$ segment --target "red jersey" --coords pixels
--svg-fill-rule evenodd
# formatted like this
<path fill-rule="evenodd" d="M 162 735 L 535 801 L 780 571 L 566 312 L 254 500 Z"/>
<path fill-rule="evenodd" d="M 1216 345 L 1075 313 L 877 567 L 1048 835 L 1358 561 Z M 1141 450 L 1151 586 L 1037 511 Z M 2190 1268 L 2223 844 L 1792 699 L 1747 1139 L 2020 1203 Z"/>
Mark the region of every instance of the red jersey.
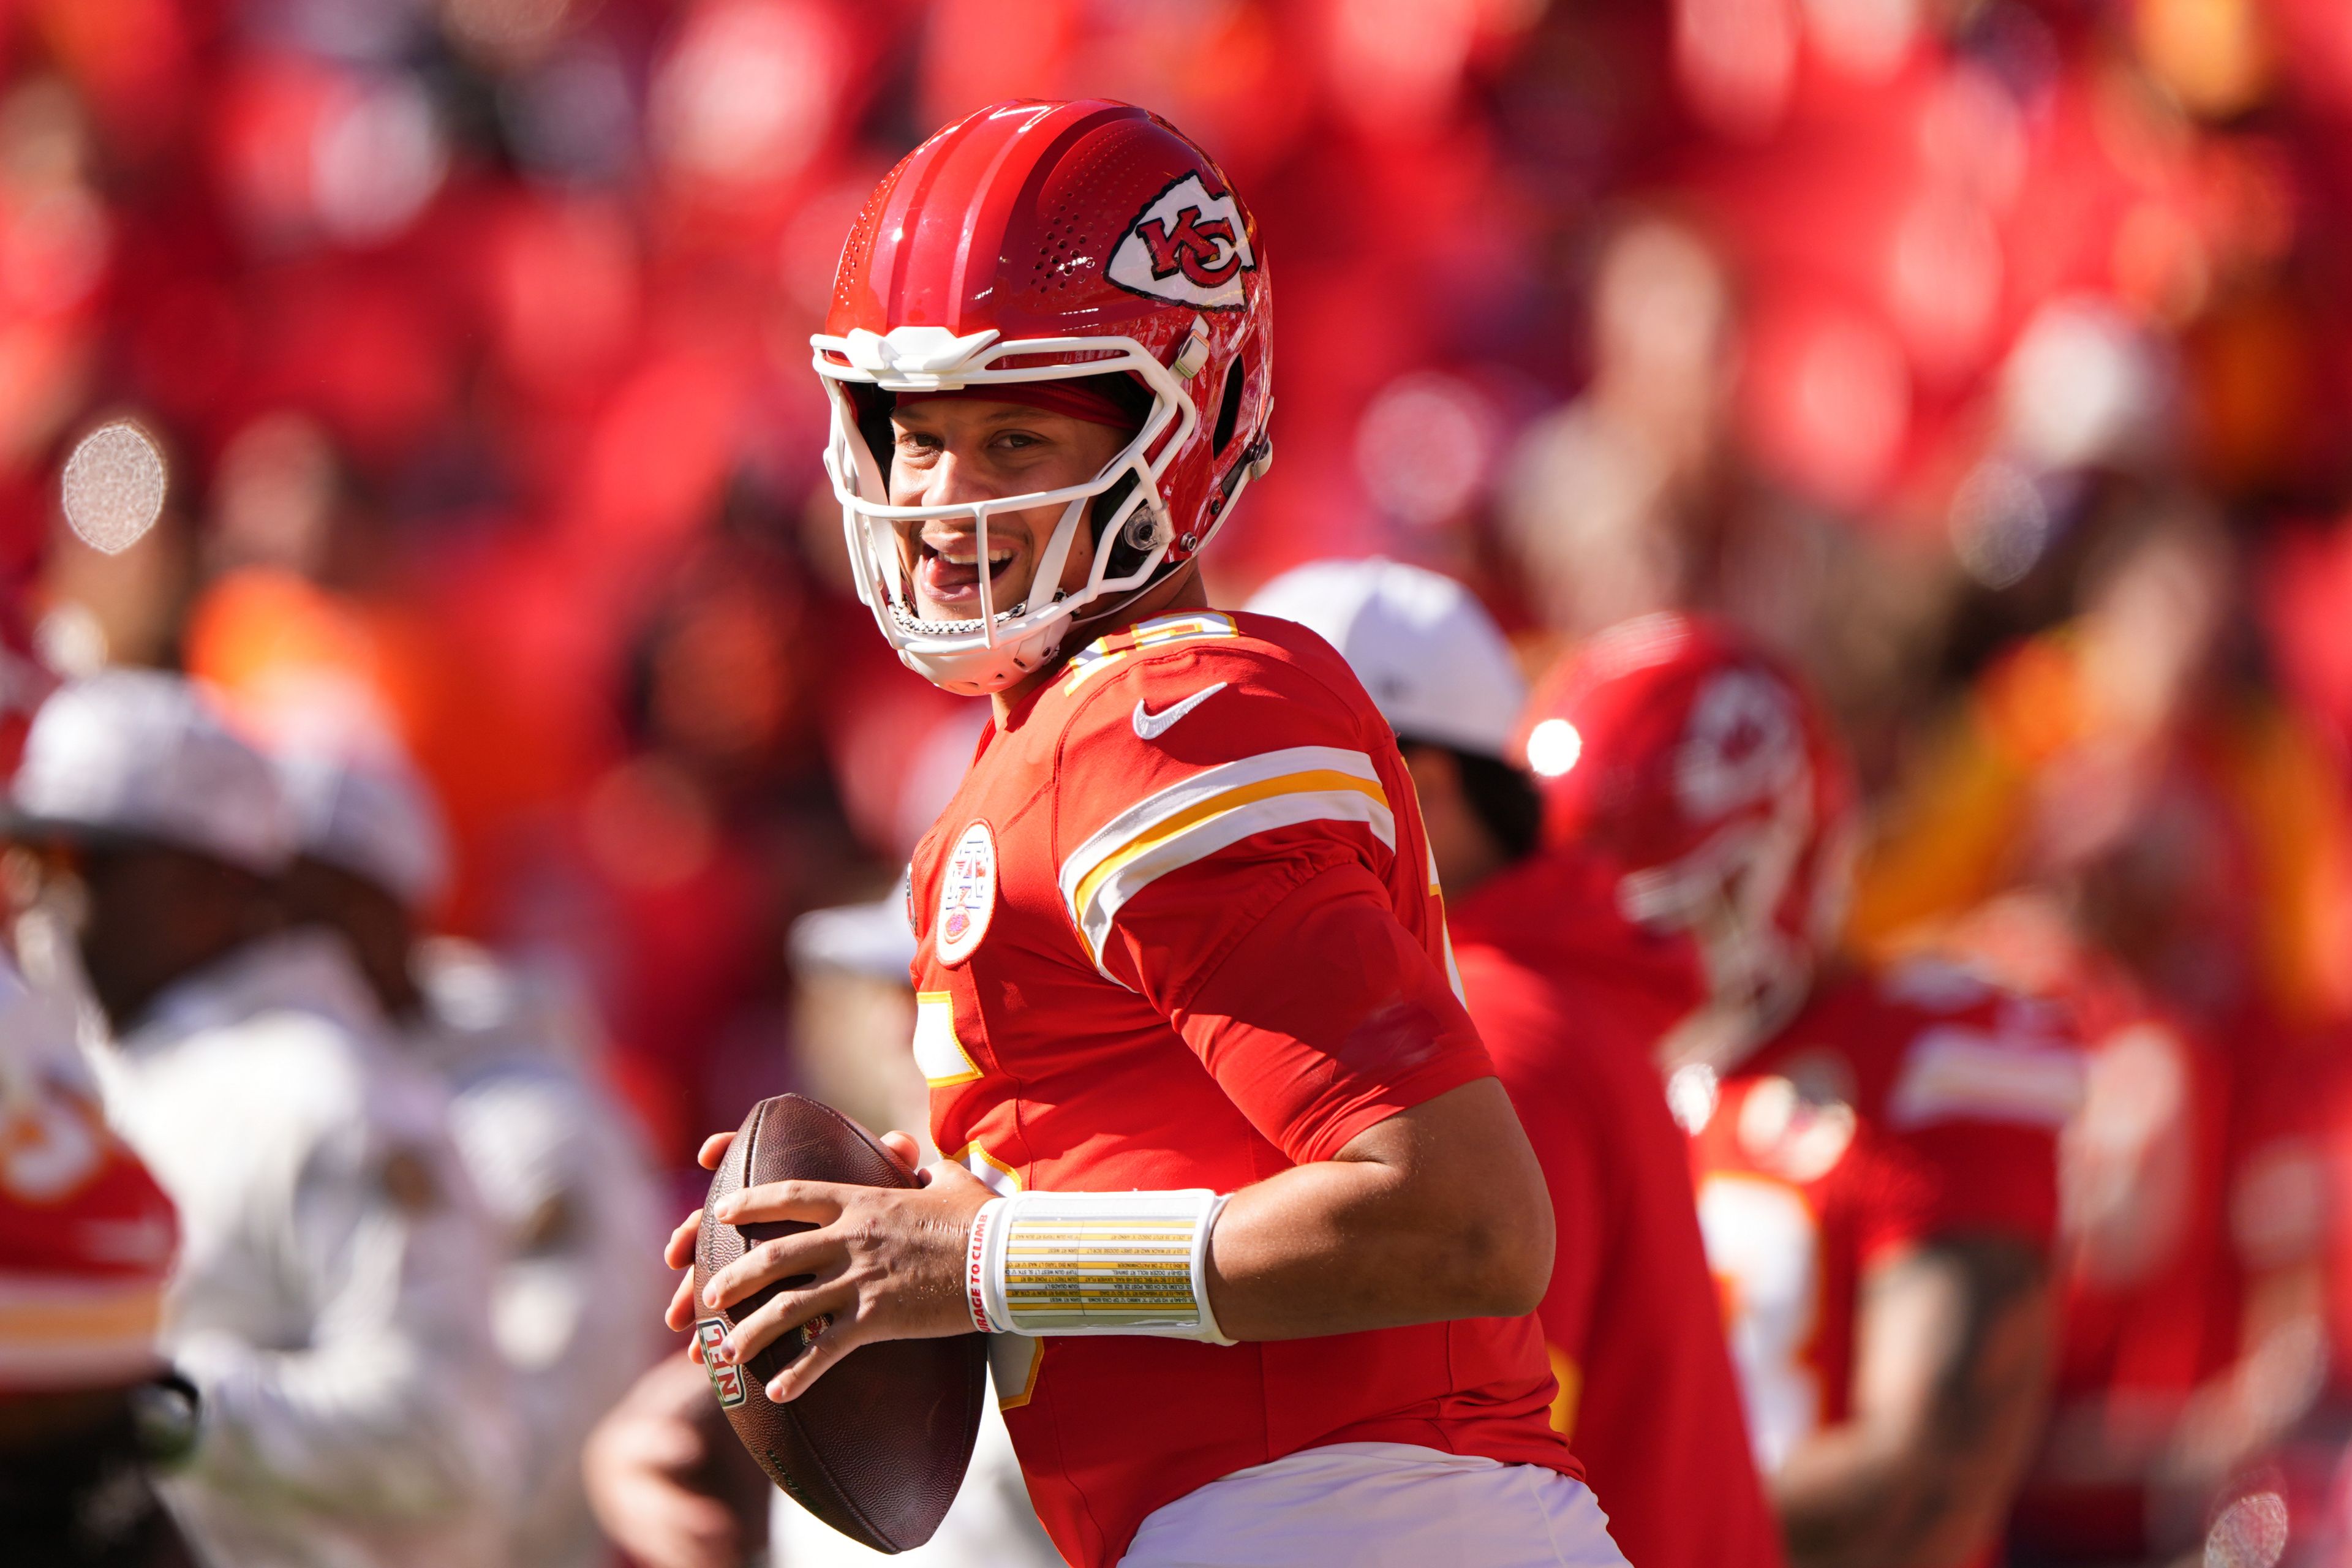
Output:
<path fill-rule="evenodd" d="M 1450 979 L 1444 914 L 1413 793 L 1389 728 L 1337 652 L 1301 626 L 1267 617 L 1201 611 L 1160 616 L 1094 642 L 982 739 L 971 773 L 914 857 L 910 900 L 917 927 L 918 1058 L 930 1084 L 934 1142 L 1000 1190 L 1235 1189 L 1333 1153 L 1375 1122 L 1494 1071 Z M 1000 1399 L 1040 1517 L 1064 1555 L 1081 1565 L 1116 1563 L 1146 1514 L 1219 1477 L 1311 1447 L 1355 1441 L 1403 1443 L 1581 1474 L 1548 1421 L 1554 1386 L 1532 1316 L 1232 1346 L 1139 1336 L 998 1339 L 994 1365 Z"/>
<path fill-rule="evenodd" d="M 1451 924 L 1470 1011 L 1541 1160 L 1559 1230 L 1555 1272 L 1539 1313 L 1560 1389 L 1553 1423 L 1572 1442 L 1626 1560 L 1643 1568 L 1776 1568 L 1783 1561 L 1778 1531 L 1756 1472 L 1694 1205 L 1686 1139 L 1672 1119 L 1652 1052 L 1658 1039 L 1700 999 L 1691 966 L 1617 918 L 1596 872 L 1565 858 L 1542 856 L 1498 874 L 1454 906 Z"/>
<path fill-rule="evenodd" d="M 2218 1058 L 2161 1018 L 2152 1016 L 2101 1037 L 2092 1048 L 2092 1089 L 2069 1172 L 2072 1257 L 2052 1418 L 2040 1453 L 2014 1507 L 2011 1536 L 2050 1562 L 2118 1562 L 2155 1556 L 2161 1549 L 2147 1531 L 2152 1512 L 2137 1468 L 2115 1457 L 2137 1454 L 2152 1464 L 2164 1451 L 2201 1383 L 2227 1368 L 2238 1354 L 2246 1274 L 2231 1242 L 2224 1166 L 2231 1093 Z"/>
<path fill-rule="evenodd" d="M 2083 1060 L 2055 1007 L 2003 994 L 1951 965 L 1917 961 L 1828 984 L 1782 1034 L 1727 1073 L 1692 1116 L 1702 1231 L 1723 1295 L 1759 1464 L 1769 1475 L 1810 1435 L 1848 1419 L 1860 1285 L 1873 1265 L 1942 1234 L 2001 1232 L 2049 1249 L 2056 1228 L 2056 1135 L 2080 1100 Z"/>
<path fill-rule="evenodd" d="M 106 1123 L 97 1092 L 83 1076 L 66 1017 L 30 992 L 6 950 L 0 947 L 0 1405 L 19 1393 L 116 1388 L 148 1379 L 164 1364 L 158 1342 L 167 1280 L 179 1237 L 175 1210 L 146 1168 Z"/>
<path fill-rule="evenodd" d="M 2062 1147 L 2064 1268 L 2061 1336 L 2050 1417 L 2011 1509 L 2008 1537 L 2012 1555 L 2037 1563 L 2115 1563 L 2163 1558 L 2167 1509 L 2153 1508 L 2144 1479 L 2164 1458 L 2200 1387 L 2238 1357 L 2248 1271 L 2233 1244 L 2230 1184 L 2233 1125 L 2249 1124 L 2229 1057 L 2189 1031 L 2179 1014 L 2155 1002 L 2119 963 L 2087 941 L 2070 908 L 2043 890 L 2012 889 L 1931 931 L 1934 951 L 1957 956 L 2011 990 L 2062 1001 L 2084 1043 L 2085 1094 Z M 2273 1223 L 2315 1213 L 2291 1193 L 2284 1205 L 2269 1195 L 2252 1208 Z"/>

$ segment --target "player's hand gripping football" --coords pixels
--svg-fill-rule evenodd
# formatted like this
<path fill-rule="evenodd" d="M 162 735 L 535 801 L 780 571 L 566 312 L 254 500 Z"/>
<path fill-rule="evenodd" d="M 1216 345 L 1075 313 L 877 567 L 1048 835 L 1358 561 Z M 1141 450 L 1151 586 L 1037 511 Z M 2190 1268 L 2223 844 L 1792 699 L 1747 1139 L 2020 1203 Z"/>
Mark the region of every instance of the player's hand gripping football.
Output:
<path fill-rule="evenodd" d="M 728 1307 L 778 1281 L 798 1279 L 739 1322 L 714 1353 L 745 1365 L 767 1344 L 793 1328 L 824 1319 L 809 1349 L 766 1385 L 768 1397 L 782 1404 L 803 1394 L 829 1367 L 860 1344 L 878 1341 L 946 1336 L 973 1331 L 963 1279 L 971 1217 L 994 1194 L 962 1167 L 942 1161 L 917 1173 L 919 1187 L 896 1189 L 791 1180 L 746 1188 L 721 1201 L 716 1217 L 728 1225 L 802 1220 L 817 1227 L 758 1243 L 708 1281 L 699 1307 Z M 665 1250 L 667 1264 L 687 1271 L 667 1309 L 667 1321 L 675 1331 L 690 1329 L 698 1314 L 692 1272 L 702 1211 L 697 1209 L 676 1228 Z M 911 1135 L 893 1131 L 877 1140 L 911 1169 L 919 1148 Z M 717 1133 L 704 1142 L 698 1158 L 704 1169 L 716 1169 L 736 1134 Z"/>

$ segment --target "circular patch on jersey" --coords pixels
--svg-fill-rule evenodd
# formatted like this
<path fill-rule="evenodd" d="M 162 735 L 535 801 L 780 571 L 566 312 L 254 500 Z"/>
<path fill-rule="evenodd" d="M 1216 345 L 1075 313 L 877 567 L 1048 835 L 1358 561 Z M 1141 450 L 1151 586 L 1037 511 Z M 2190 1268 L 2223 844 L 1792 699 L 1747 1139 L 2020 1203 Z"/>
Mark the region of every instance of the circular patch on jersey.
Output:
<path fill-rule="evenodd" d="M 992 832 L 984 821 L 974 820 L 964 830 L 950 855 L 940 890 L 935 952 L 940 963 L 950 966 L 961 964 L 976 948 L 988 929 L 996 899 L 997 862 Z"/>

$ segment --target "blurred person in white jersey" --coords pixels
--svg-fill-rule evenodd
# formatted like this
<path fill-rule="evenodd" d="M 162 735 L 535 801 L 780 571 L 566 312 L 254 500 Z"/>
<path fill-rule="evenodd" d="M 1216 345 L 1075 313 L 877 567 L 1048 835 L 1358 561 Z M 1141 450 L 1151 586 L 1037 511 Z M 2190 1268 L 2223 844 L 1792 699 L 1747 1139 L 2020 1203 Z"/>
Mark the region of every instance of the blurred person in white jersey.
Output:
<path fill-rule="evenodd" d="M 199 1394 L 198 1426 L 184 1469 L 164 1483 L 165 1499 L 205 1559 L 236 1568 L 479 1568 L 503 1563 L 503 1506 L 514 1493 L 510 1402 L 488 1322 L 490 1235 L 448 1135 L 448 1100 L 437 1082 L 389 1048 L 381 1011 L 338 938 L 285 925 L 275 889 L 294 851 L 293 816 L 269 763 L 226 730 L 194 686 L 158 672 L 109 671 L 63 688 L 37 713 L 11 792 L 8 836 L 37 858 L 37 900 L 72 931 L 58 956 L 77 963 L 110 1039 L 93 1053 L 110 1119 L 178 1207 L 184 1247 L 163 1310 L 163 1349 Z"/>
<path fill-rule="evenodd" d="M 919 1124 L 928 1087 L 910 1050 L 876 1050 L 874 1041 L 909 1036 L 918 1005 L 908 975 L 915 947 L 902 883 L 881 900 L 803 914 L 793 926 L 789 949 L 796 985 L 794 1043 L 799 1086 L 871 1127 Z M 649 1371 L 626 1403 L 605 1420 L 593 1442 L 589 1483 L 613 1536 L 649 1568 L 733 1568 L 749 1559 L 753 1535 L 730 1511 L 740 1503 L 725 1468 L 741 1457 L 703 1371 L 683 1356 L 670 1356 Z M 1036 1519 L 1002 1415 L 992 1401 L 985 1409 L 977 1446 L 957 1500 L 930 1541 L 895 1558 L 913 1568 L 1054 1568 L 1063 1561 Z M 775 1568 L 846 1568 L 882 1562 L 885 1556 L 834 1531 L 752 1471 L 745 1479 L 750 1495 L 766 1497 L 770 1560 Z"/>
<path fill-rule="evenodd" d="M 423 937 L 423 921 L 446 886 L 449 850 L 440 815 L 425 784 L 386 737 L 334 731 L 291 714 L 263 721 L 297 823 L 298 853 L 279 885 L 289 921 L 323 927 L 342 936 L 404 1045 L 448 1085 L 456 1144 L 494 1226 L 499 1251 L 489 1313 L 498 1346 L 510 1372 L 523 1462 L 505 1562 L 518 1568 L 594 1568 L 611 1556 L 584 1495 L 580 1459 L 586 1433 L 661 1349 L 656 1323 L 665 1283 L 649 1258 L 662 1229 L 648 1159 L 635 1129 L 594 1074 L 598 1031 L 585 1001 L 558 981 L 457 938 Z"/>

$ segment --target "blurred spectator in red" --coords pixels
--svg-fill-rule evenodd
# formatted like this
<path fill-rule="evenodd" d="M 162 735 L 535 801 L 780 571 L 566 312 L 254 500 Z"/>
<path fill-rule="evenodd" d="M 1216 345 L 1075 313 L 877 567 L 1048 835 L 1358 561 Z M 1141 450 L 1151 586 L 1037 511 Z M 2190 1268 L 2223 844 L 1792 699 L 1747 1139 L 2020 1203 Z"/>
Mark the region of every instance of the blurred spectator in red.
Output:
<path fill-rule="evenodd" d="M 2326 1377 L 2326 1086 L 2342 1077 L 2339 1045 L 2347 1013 L 2342 959 L 2352 917 L 2344 778 L 2336 756 L 2301 716 L 2250 676 L 2235 550 L 2194 500 L 2124 486 L 2094 521 L 2075 619 L 2002 653 L 1898 797 L 1856 916 L 1866 939 L 1982 942 L 1982 932 L 2021 921 L 2032 937 L 1996 942 L 2028 984 L 2073 991 L 2105 1018 L 2090 1106 L 2072 1136 L 2077 1247 L 2063 1409 L 2019 1530 L 2021 1543 L 2061 1563 L 2194 1545 L 2217 1488 L 2277 1445 L 2309 1413 Z"/>
<path fill-rule="evenodd" d="M 631 752 L 589 784 L 576 822 L 583 865 L 628 956 L 599 975 L 606 1013 L 633 1089 L 662 1097 L 652 1106 L 667 1153 L 683 1158 L 693 1128 L 735 1114 L 788 1049 L 791 984 L 782 942 L 791 917 L 861 876 L 861 858 L 817 738 L 829 708 L 847 694 L 827 687 L 829 645 L 796 558 L 760 531 L 761 502 L 745 497 L 727 525 L 675 572 L 632 650 L 623 710 Z"/>
<path fill-rule="evenodd" d="M 1723 465 L 1735 328 L 1730 279 L 1720 259 L 1692 228 L 1660 215 L 1629 220 L 1604 245 L 1592 284 L 1592 378 L 1578 400 L 1533 426 L 1522 439 L 1504 496 L 1503 526 L 1528 578 L 1520 590 L 1541 620 L 1567 637 L 1580 637 L 1634 616 L 1689 603 L 1699 586 Z"/>
<path fill-rule="evenodd" d="M 2078 619 L 2011 651 L 1985 672 L 1970 702 L 1912 775 L 1864 880 L 1854 922 L 1866 942 L 2019 884 L 2060 886 L 2087 930 L 2169 1006 L 2241 1057 L 2256 1060 L 2352 1016 L 2352 980 L 2338 959 L 2352 930 L 2352 840 L 2346 835 L 2344 779 L 2334 759 L 2300 717 L 2241 673 L 2244 656 L 2234 548 L 2207 510 L 2189 498 L 2126 494 L 2084 573 Z"/>

